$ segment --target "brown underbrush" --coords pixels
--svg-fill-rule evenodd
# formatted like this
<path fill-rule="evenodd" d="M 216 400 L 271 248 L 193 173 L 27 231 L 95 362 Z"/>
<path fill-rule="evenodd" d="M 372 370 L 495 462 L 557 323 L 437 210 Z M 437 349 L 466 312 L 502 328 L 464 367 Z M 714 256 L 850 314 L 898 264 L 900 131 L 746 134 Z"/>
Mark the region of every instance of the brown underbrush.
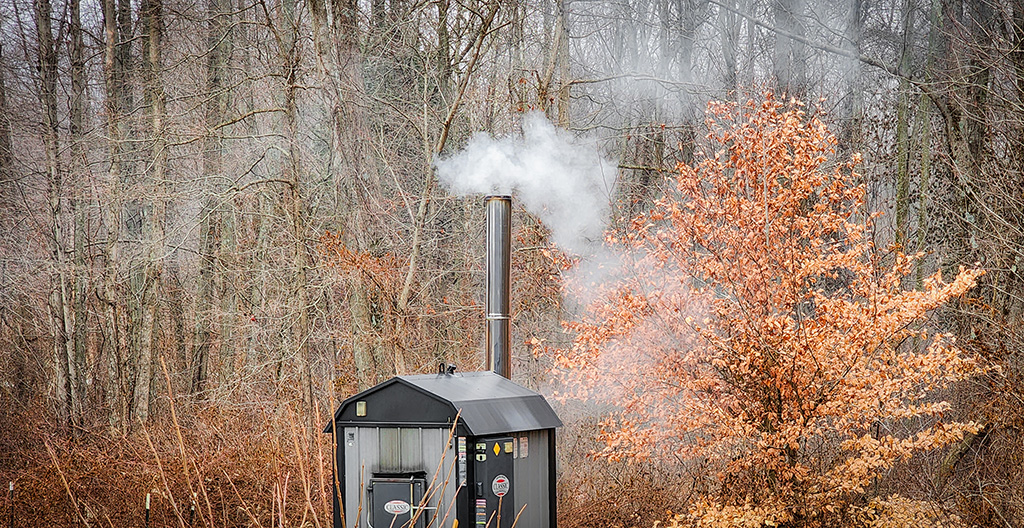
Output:
<path fill-rule="evenodd" d="M 632 528 L 651 527 L 672 517 L 686 502 L 691 492 L 702 483 L 692 477 L 700 471 L 686 470 L 682 467 L 634 460 L 611 460 L 595 456 L 605 446 L 598 439 L 600 409 L 577 401 L 564 401 L 559 404 L 557 409 L 564 422 L 564 427 L 559 430 L 558 449 L 559 480 L 558 485 L 558 528 Z"/>
<path fill-rule="evenodd" d="M 3 526 L 13 519 L 13 526 L 72 526 L 121 527 L 146 525 L 146 495 L 150 496 L 149 526 L 210 527 L 330 526 L 331 504 L 331 437 L 286 405 L 269 410 L 251 406 L 231 409 L 211 403 L 195 403 L 178 420 L 178 411 L 124 433 L 106 429 L 58 431 L 49 423 L 28 412 L 7 412 L 0 420 L 0 480 L 14 483 L 14 492 L 3 498 Z"/>

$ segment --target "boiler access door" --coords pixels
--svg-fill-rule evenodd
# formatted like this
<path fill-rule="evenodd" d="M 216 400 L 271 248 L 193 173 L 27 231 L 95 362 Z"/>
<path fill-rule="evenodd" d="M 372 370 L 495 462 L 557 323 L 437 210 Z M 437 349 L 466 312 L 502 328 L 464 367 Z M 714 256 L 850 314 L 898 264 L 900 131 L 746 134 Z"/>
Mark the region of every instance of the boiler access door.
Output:
<path fill-rule="evenodd" d="M 369 528 L 422 528 L 430 515 L 423 513 L 416 515 L 422 500 L 426 482 L 423 478 L 371 478 L 367 488 L 368 506 L 366 514 Z M 413 517 L 417 517 L 415 523 L 409 524 Z"/>
<path fill-rule="evenodd" d="M 485 437 L 475 439 L 473 453 L 473 499 L 470 506 L 473 513 L 476 528 L 506 528 L 512 526 L 516 514 L 512 486 L 512 482 L 515 477 L 513 469 L 514 455 L 513 437 Z"/>

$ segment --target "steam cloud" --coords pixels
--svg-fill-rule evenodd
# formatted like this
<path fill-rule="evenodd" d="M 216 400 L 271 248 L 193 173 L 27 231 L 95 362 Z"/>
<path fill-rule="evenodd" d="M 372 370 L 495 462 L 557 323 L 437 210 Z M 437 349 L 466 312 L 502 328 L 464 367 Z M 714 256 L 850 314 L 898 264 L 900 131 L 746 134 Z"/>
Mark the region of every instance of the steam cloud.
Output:
<path fill-rule="evenodd" d="M 557 129 L 539 111 L 524 116 L 522 138 L 512 136 L 496 139 L 484 133 L 476 133 L 461 152 L 436 163 L 438 176 L 454 195 L 465 196 L 471 194 L 511 194 L 551 230 L 553 240 L 562 250 L 581 255 L 589 254 L 600 245 L 616 177 L 616 164 L 604 158 L 594 145 L 578 139 L 568 132 Z"/>

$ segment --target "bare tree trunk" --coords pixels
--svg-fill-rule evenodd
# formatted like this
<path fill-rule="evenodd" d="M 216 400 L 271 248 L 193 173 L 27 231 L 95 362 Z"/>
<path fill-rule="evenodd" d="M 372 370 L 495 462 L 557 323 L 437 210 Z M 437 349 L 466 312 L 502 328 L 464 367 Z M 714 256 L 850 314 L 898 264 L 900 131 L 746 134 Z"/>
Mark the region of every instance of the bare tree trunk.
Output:
<path fill-rule="evenodd" d="M 723 87 L 728 98 L 735 98 L 738 85 L 737 72 L 738 64 L 737 53 L 738 42 L 742 25 L 742 19 L 735 13 L 736 5 L 736 0 L 724 0 L 731 9 L 720 9 L 719 12 L 723 59 L 724 59 Z"/>
<path fill-rule="evenodd" d="M 806 45 L 776 32 L 773 69 L 777 91 L 790 97 L 803 98 L 807 90 L 806 67 Z M 804 25 L 800 19 L 804 14 L 803 0 L 772 0 L 775 27 L 784 32 L 802 37 L 804 36 Z"/>
<path fill-rule="evenodd" d="M 963 128 L 973 166 L 977 167 L 981 165 L 983 159 L 988 126 L 987 117 L 987 105 L 992 59 L 986 55 L 992 47 L 992 25 L 994 18 L 992 5 L 986 1 L 967 1 L 970 19 L 968 23 L 974 42 L 975 50 L 968 64 L 967 77 L 967 110 L 964 114 Z"/>
<path fill-rule="evenodd" d="M 73 332 L 74 354 L 70 362 L 71 370 L 74 374 L 70 379 L 76 405 L 73 411 L 76 423 L 83 423 L 86 393 L 87 313 L 87 296 L 89 276 L 85 261 L 86 229 L 86 184 L 92 180 L 84 145 L 84 132 L 86 93 L 86 76 L 83 34 L 81 22 L 80 0 L 70 0 L 71 24 L 70 30 L 71 44 L 70 62 L 71 68 L 70 142 L 71 150 L 71 172 L 73 184 L 73 196 L 71 202 L 71 214 L 74 224 L 74 255 L 73 259 L 74 273 L 74 328 Z"/>
<path fill-rule="evenodd" d="M 371 0 L 371 26 L 374 32 L 380 32 L 383 28 L 387 17 L 387 13 L 385 7 L 385 0 Z"/>
<path fill-rule="evenodd" d="M 528 11 L 524 0 L 517 0 L 512 3 L 513 10 L 511 23 L 512 27 L 510 45 L 512 49 L 511 60 L 511 73 L 508 80 L 510 94 L 513 98 L 514 111 L 525 112 L 528 106 L 528 85 L 526 81 L 529 71 L 524 53 L 526 20 Z M 439 23 L 445 23 L 447 16 L 447 8 L 448 4 L 446 0 L 445 17 L 439 16 Z M 447 75 L 450 79 L 450 67 Z M 446 60 L 450 64 L 450 56 Z M 448 53 L 446 47 L 444 52 Z M 444 31 L 447 33 L 447 26 Z"/>
<path fill-rule="evenodd" d="M 863 82 L 861 76 L 861 61 L 851 60 L 845 75 L 846 92 L 843 97 L 841 109 L 840 147 L 848 152 L 855 152 L 860 150 L 862 134 L 863 98 Z M 844 49 L 854 56 L 860 56 L 863 30 L 864 0 L 850 0 L 849 12 L 844 37 Z"/>
<path fill-rule="evenodd" d="M 56 93 L 58 60 L 51 27 L 52 8 L 49 0 L 35 0 L 33 4 L 35 17 L 38 48 L 39 94 L 43 112 L 43 138 L 47 170 L 51 252 L 54 270 L 50 296 L 50 310 L 54 368 L 56 415 L 63 428 L 74 424 L 74 391 L 72 386 L 74 353 L 71 291 L 69 272 L 70 265 L 65 245 L 64 182 L 59 160 L 59 129 Z"/>
<path fill-rule="evenodd" d="M 1009 54 L 1013 69 L 1014 94 L 1018 107 L 1018 116 L 1021 113 L 1019 109 L 1024 108 L 1024 6 L 1022 2 L 1018 1 L 1011 4 L 1010 39 L 1013 51 Z M 1017 130 L 1012 139 L 1013 152 L 1018 166 L 1024 166 L 1024 119 L 1016 123 Z"/>
<path fill-rule="evenodd" d="M 218 225 L 217 262 L 232 262 L 238 249 L 235 201 L 229 198 L 229 182 L 223 156 L 229 151 L 225 136 L 230 134 L 230 129 L 224 126 L 230 112 L 233 94 L 230 59 L 233 52 L 235 37 L 233 28 L 235 24 L 231 0 L 212 0 L 216 5 L 215 20 L 211 20 L 218 40 L 209 44 L 218 49 L 210 58 L 210 76 L 217 78 L 217 91 L 210 94 L 212 98 L 209 104 L 215 115 L 208 119 L 208 126 L 217 127 L 210 131 L 211 153 L 216 158 L 212 165 L 216 169 L 215 196 L 218 201 L 218 207 L 215 213 Z M 216 362 L 220 367 L 218 374 L 223 383 L 235 377 L 237 347 L 234 338 L 237 316 L 237 269 L 219 269 L 215 274 L 217 291 L 213 296 L 219 299 L 216 321 L 217 325 Z"/>
<path fill-rule="evenodd" d="M 189 351 L 187 347 L 187 328 L 185 307 L 179 269 L 179 263 L 174 260 L 170 260 L 165 264 L 163 285 L 166 298 L 166 307 L 170 322 L 173 345 L 166 347 L 173 350 L 175 360 L 179 364 L 187 367 L 190 363 Z M 183 389 L 177 389 L 181 392 L 187 392 L 191 387 L 191 378 L 187 377 L 182 380 Z"/>
<path fill-rule="evenodd" d="M 0 207 L 10 205 L 14 184 L 13 164 L 14 160 L 12 148 L 12 125 L 7 100 L 6 70 L 0 67 Z M 0 64 L 3 59 L 3 53 L 2 42 L 0 42 Z"/>
<path fill-rule="evenodd" d="M 677 28 L 679 41 L 676 57 L 679 65 L 680 75 L 685 82 L 693 82 L 693 56 L 697 33 L 703 17 L 702 10 L 706 9 L 707 4 L 699 0 L 676 0 L 677 12 L 679 19 Z M 688 91 L 684 89 L 680 93 L 681 99 L 680 103 L 684 112 L 684 122 L 678 139 L 680 160 L 684 163 L 691 163 L 695 149 L 696 131 L 696 124 L 699 120 L 699 111 L 695 106 L 695 102 Z"/>
<path fill-rule="evenodd" d="M 910 151 L 909 124 L 912 119 L 910 103 L 910 84 L 905 78 L 900 78 L 898 91 L 896 133 L 896 153 L 897 157 L 895 210 L 895 239 L 897 243 L 906 244 L 908 224 L 910 177 Z M 902 50 L 899 71 L 908 72 L 912 61 L 911 43 L 913 32 L 914 18 L 911 3 L 907 0 L 904 4 L 902 26 Z"/>
<path fill-rule="evenodd" d="M 115 51 L 119 81 L 115 86 L 118 109 L 119 144 L 119 199 L 114 204 L 121 206 L 118 231 L 120 236 L 115 243 L 124 249 L 120 254 L 124 268 L 118 271 L 119 286 L 115 300 L 122 313 L 120 322 L 122 343 L 121 389 L 127 413 L 124 426 L 131 429 L 139 417 L 135 414 L 140 408 L 136 389 L 151 366 L 147 366 L 142 328 L 145 323 L 146 312 L 145 299 L 147 285 L 144 238 L 148 229 L 145 202 L 144 183 L 138 165 L 141 142 L 137 140 L 143 133 L 138 121 L 134 90 L 136 68 L 133 57 L 134 33 L 131 0 L 117 0 L 116 17 L 118 39 Z"/>
<path fill-rule="evenodd" d="M 304 403 L 310 408 L 312 404 L 311 358 L 309 348 L 310 327 L 309 318 L 308 272 L 309 266 L 308 249 L 306 245 L 306 227 L 305 210 L 302 198 L 302 162 L 298 124 L 297 95 L 299 87 L 297 77 L 300 59 L 297 41 L 299 30 L 295 0 L 283 0 L 282 5 L 282 19 L 279 28 L 283 36 L 281 54 L 284 85 L 283 96 L 285 124 L 284 130 L 287 156 L 282 177 L 287 183 L 287 193 L 284 204 L 288 217 L 292 239 L 292 315 L 294 322 L 291 326 L 292 333 L 291 350 L 298 362 L 298 368 L 301 379 Z"/>
<path fill-rule="evenodd" d="M 438 34 L 437 57 L 437 67 L 438 89 L 442 94 L 448 94 L 451 88 L 452 76 L 452 52 L 448 21 L 451 5 L 451 0 L 439 0 L 437 7 L 438 11 L 437 30 Z M 522 8 L 520 0 L 515 0 L 512 4 L 513 13 L 512 30 L 514 40 L 512 60 L 516 71 L 521 71 L 522 65 L 522 27 L 523 21 L 520 15 Z"/>
<path fill-rule="evenodd" d="M 125 110 L 122 86 L 125 82 L 125 66 L 120 51 L 123 47 L 115 0 L 103 0 L 104 42 L 104 77 L 106 92 L 106 125 L 108 148 L 108 205 L 103 208 L 107 239 L 104 249 L 105 260 L 103 286 L 97 292 L 104 305 L 104 353 L 107 364 L 107 381 L 104 392 L 109 414 L 109 424 L 112 429 L 124 429 L 129 418 L 127 400 L 124 396 L 126 341 L 122 328 L 124 316 L 118 282 L 120 259 L 119 247 L 122 201 L 122 117 Z"/>
<path fill-rule="evenodd" d="M 558 0 L 558 21 L 555 28 L 559 33 L 557 39 L 558 45 L 557 52 L 560 87 L 558 97 L 557 114 L 558 118 L 557 122 L 560 127 L 567 129 L 570 125 L 570 92 L 571 84 L 569 54 L 569 17 L 571 6 L 571 0 Z"/>
<path fill-rule="evenodd" d="M 693 82 L 693 57 L 696 34 L 702 17 L 701 12 L 707 7 L 699 0 L 675 0 L 678 20 L 676 27 L 678 42 L 676 53 L 676 59 L 678 63 L 680 78 L 686 82 Z M 688 105 L 690 101 L 683 101 Z"/>
<path fill-rule="evenodd" d="M 945 4 L 947 24 L 957 24 L 966 29 L 969 35 L 969 42 L 964 43 L 953 53 L 965 55 L 961 72 L 963 83 L 957 86 L 954 102 L 950 109 L 952 123 L 947 124 L 947 139 L 952 160 L 952 187 L 955 191 L 950 210 L 951 227 L 956 230 L 948 232 L 946 240 L 961 247 L 948 255 L 946 265 L 962 262 L 971 262 L 977 259 L 977 240 L 986 222 L 979 179 L 982 168 L 987 132 L 987 102 L 991 65 L 986 54 L 991 45 L 992 7 L 986 2 L 952 0 Z"/>
<path fill-rule="evenodd" d="M 140 302 L 143 310 L 140 341 L 138 371 L 134 391 L 135 415 L 142 423 L 149 419 L 153 390 L 154 373 L 157 354 L 158 317 L 159 312 L 164 252 L 165 183 L 167 159 L 166 144 L 164 132 L 165 97 L 162 81 L 162 0 L 145 0 L 141 6 L 142 30 L 144 34 L 144 93 L 149 121 L 150 149 L 147 162 L 148 172 L 146 180 L 154 192 L 147 216 L 145 243 L 144 283 Z"/>
<path fill-rule="evenodd" d="M 929 212 L 933 198 L 930 189 L 933 172 L 932 161 L 932 102 L 928 94 L 920 94 L 918 111 L 920 128 L 919 136 L 921 143 L 919 156 L 920 176 L 917 218 L 917 234 L 915 251 L 925 251 L 925 241 L 929 228 Z M 927 55 L 925 63 L 925 80 L 929 83 L 934 82 L 936 62 L 940 53 L 941 7 L 937 1 L 933 1 L 928 11 L 929 26 Z M 919 259 L 916 268 L 916 288 L 922 288 L 925 275 L 925 259 Z"/>
<path fill-rule="evenodd" d="M 223 193 L 226 189 L 223 163 L 224 143 L 220 127 L 225 120 L 228 106 L 227 67 L 230 39 L 228 34 L 231 6 L 227 0 L 209 0 L 207 15 L 207 71 L 206 88 L 208 96 L 205 109 L 206 131 L 203 141 L 203 174 L 206 184 L 206 193 L 200 217 L 200 269 L 194 346 L 191 369 L 191 392 L 201 397 L 208 387 L 213 352 L 218 351 L 222 361 L 226 346 L 224 332 L 226 315 L 218 306 L 218 296 L 225 297 L 224 273 L 219 264 L 224 251 L 225 225 L 226 216 Z"/>

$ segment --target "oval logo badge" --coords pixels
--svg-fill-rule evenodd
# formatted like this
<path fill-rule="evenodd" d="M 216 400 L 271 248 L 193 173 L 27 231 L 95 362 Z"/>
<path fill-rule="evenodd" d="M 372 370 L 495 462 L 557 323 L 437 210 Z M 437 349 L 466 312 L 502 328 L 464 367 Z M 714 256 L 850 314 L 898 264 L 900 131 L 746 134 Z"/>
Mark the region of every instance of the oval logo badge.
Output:
<path fill-rule="evenodd" d="M 492 490 L 495 495 L 499 497 L 506 495 L 510 488 L 510 482 L 508 478 L 502 474 L 497 475 L 492 482 Z"/>
<path fill-rule="evenodd" d="M 409 513 L 411 510 L 410 504 L 404 501 L 400 500 L 393 500 L 384 504 L 383 508 L 387 512 L 394 515 L 397 515 Z"/>

